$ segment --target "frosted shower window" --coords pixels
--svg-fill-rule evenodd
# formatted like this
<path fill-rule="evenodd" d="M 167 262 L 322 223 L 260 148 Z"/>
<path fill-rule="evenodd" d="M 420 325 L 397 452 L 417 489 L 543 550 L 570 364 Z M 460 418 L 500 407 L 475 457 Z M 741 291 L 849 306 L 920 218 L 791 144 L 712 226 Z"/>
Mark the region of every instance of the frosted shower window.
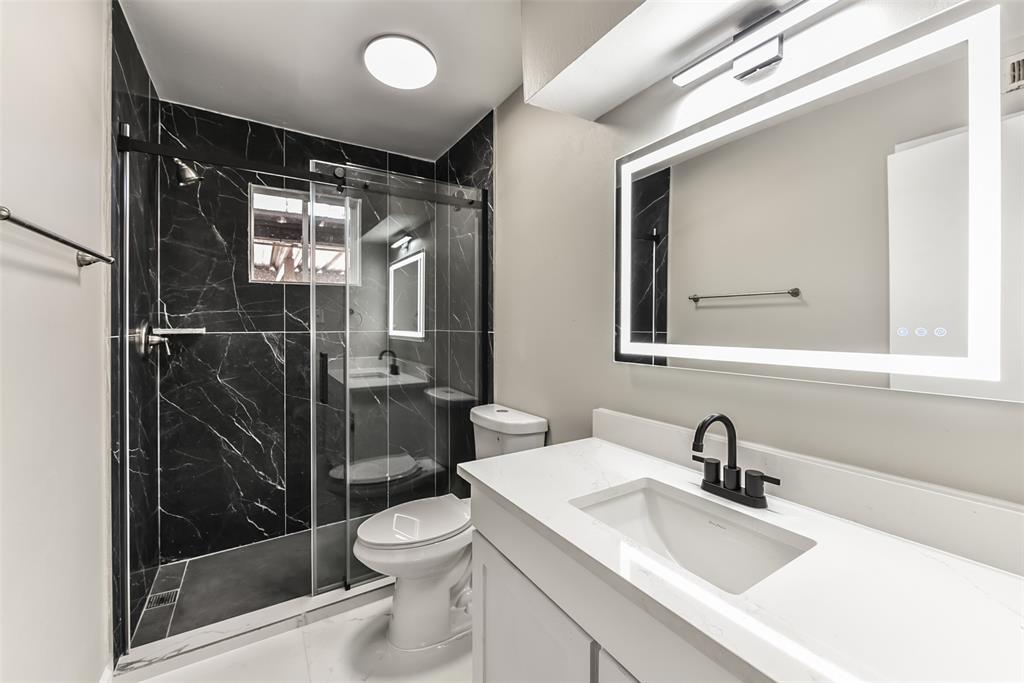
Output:
<path fill-rule="evenodd" d="M 313 216 L 317 222 L 317 246 L 314 258 L 318 284 L 360 284 L 360 241 L 358 236 L 348 245 L 347 225 L 359 223 L 360 201 L 325 195 L 319 195 L 314 206 L 310 206 L 308 190 L 292 190 L 249 184 L 250 282 L 309 283 L 307 250 L 309 239 L 309 223 Z"/>

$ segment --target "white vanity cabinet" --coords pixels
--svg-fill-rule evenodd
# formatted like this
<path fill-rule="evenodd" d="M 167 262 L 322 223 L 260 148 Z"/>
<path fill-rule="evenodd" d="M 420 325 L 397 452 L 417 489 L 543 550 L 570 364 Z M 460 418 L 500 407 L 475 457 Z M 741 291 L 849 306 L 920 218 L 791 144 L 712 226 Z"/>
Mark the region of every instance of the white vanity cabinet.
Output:
<path fill-rule="evenodd" d="M 490 544 L 479 533 L 475 533 L 473 543 L 473 657 L 474 681 L 482 683 L 546 683 L 552 681 L 563 681 L 567 683 L 588 683 L 591 679 L 594 641 Z"/>
<path fill-rule="evenodd" d="M 627 671 L 613 658 L 605 650 L 601 650 L 598 655 L 597 670 L 596 680 L 600 683 L 638 683 L 637 679 Z"/>
<path fill-rule="evenodd" d="M 635 678 L 478 532 L 473 538 L 473 578 L 474 586 L 473 609 L 473 680 L 482 683 L 639 683 Z"/>

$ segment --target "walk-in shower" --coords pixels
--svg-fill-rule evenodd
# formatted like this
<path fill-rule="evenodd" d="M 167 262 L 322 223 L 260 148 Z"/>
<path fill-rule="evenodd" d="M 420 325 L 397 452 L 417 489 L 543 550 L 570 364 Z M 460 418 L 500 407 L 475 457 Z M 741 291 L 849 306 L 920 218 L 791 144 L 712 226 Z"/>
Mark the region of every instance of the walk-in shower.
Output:
<path fill-rule="evenodd" d="M 116 377 L 115 448 L 115 572 L 122 580 L 114 595 L 125 645 L 134 647 L 300 597 L 349 588 L 378 578 L 351 555 L 357 526 L 371 514 L 407 499 L 445 494 L 454 488 L 454 465 L 473 456 L 467 410 L 488 394 L 487 335 L 480 331 L 486 305 L 487 211 L 484 190 L 393 171 L 389 154 L 384 170 L 332 160 L 326 142 L 286 131 L 266 139 L 282 153 L 261 155 L 250 123 L 159 102 L 160 143 L 125 126 L 119 130 L 117 169 L 119 273 L 115 275 L 114 328 Z M 187 145 L 182 127 L 195 130 L 213 121 L 226 141 L 222 148 Z M 230 152 L 232 126 L 246 127 L 244 148 Z M 282 161 L 304 143 L 302 164 Z"/>

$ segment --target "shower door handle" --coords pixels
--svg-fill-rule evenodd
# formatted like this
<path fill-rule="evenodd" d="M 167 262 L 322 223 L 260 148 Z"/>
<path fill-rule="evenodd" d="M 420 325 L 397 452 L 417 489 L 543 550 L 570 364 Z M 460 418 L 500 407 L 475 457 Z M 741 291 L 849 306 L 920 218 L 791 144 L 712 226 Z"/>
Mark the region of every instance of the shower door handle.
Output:
<path fill-rule="evenodd" d="M 329 379 L 328 370 L 328 354 L 320 351 L 319 356 L 319 373 L 318 384 L 319 402 L 323 404 L 328 404 L 329 400 L 329 390 L 328 383 Z"/>

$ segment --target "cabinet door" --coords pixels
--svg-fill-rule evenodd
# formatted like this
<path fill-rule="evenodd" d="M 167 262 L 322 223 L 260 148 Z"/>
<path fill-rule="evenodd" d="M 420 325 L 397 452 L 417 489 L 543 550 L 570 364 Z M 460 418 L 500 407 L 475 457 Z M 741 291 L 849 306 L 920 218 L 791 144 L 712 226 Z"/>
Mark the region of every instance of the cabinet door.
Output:
<path fill-rule="evenodd" d="M 474 681 L 485 683 L 590 683 L 592 639 L 477 532 L 473 535 L 473 619 Z"/>
<path fill-rule="evenodd" d="M 602 649 L 598 656 L 598 668 L 597 679 L 598 683 L 638 683 L 637 679 L 627 671 L 613 658 L 606 651 Z"/>

